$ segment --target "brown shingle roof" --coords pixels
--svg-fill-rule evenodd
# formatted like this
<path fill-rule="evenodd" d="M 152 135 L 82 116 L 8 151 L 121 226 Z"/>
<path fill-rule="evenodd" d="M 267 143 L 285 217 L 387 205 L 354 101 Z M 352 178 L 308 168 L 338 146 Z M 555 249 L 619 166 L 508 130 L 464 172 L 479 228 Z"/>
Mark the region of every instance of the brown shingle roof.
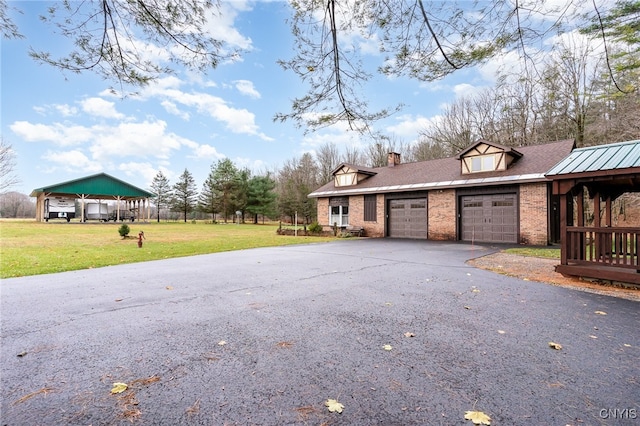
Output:
<path fill-rule="evenodd" d="M 565 140 L 541 145 L 518 147 L 518 152 L 522 154 L 521 158 L 505 171 L 497 171 L 477 173 L 462 175 L 460 161 L 454 157 L 420 162 L 399 164 L 394 167 L 380 167 L 371 169 L 367 168 L 377 174 L 353 186 L 335 187 L 333 180 L 313 192 L 308 197 L 323 197 L 335 195 L 348 195 L 374 193 L 395 192 L 439 188 L 453 188 L 475 186 L 481 186 L 528 182 L 544 181 L 549 180 L 543 175 L 550 169 L 569 154 L 574 147 L 574 140 Z"/>

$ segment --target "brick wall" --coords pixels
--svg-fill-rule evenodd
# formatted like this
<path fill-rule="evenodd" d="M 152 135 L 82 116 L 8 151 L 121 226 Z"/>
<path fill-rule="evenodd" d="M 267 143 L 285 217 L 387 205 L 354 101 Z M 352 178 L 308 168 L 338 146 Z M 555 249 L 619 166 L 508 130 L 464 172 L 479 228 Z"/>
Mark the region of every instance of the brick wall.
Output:
<path fill-rule="evenodd" d="M 385 221 L 385 198 L 383 194 L 377 194 L 376 199 L 376 222 L 364 222 L 365 234 L 370 237 L 385 237 L 385 231 L 384 227 Z"/>
<path fill-rule="evenodd" d="M 428 196 L 428 239 L 433 240 L 456 240 L 457 237 L 456 232 L 456 195 L 455 190 L 451 189 L 439 190 L 429 191 Z"/>
<path fill-rule="evenodd" d="M 364 227 L 366 237 L 384 237 L 384 194 L 377 194 L 376 199 L 376 221 L 364 221 L 364 195 L 352 196 L 349 199 L 349 223 L 351 226 Z"/>
<path fill-rule="evenodd" d="M 546 245 L 548 241 L 548 195 L 546 183 L 536 183 L 532 184 L 524 184 L 520 186 L 520 204 L 519 208 L 520 224 L 520 243 L 530 245 Z"/>
<path fill-rule="evenodd" d="M 349 226 L 364 227 L 366 237 L 384 237 L 384 195 L 379 193 L 376 197 L 376 221 L 364 221 L 364 195 L 349 196 Z M 330 230 L 332 226 L 329 222 L 329 198 L 319 198 L 317 204 L 318 223 L 326 230 Z"/>
<path fill-rule="evenodd" d="M 329 226 L 329 198 L 317 198 L 317 219 L 319 224 L 325 226 Z"/>
<path fill-rule="evenodd" d="M 354 196 L 349 196 L 349 226 L 364 226 L 364 195 L 358 195 Z"/>

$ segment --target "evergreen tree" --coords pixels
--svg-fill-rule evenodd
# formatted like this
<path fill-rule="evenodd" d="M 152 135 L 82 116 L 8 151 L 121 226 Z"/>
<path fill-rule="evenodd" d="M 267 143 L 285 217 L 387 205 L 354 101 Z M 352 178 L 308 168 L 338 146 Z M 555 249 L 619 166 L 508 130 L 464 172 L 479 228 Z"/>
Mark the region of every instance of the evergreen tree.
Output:
<path fill-rule="evenodd" d="M 195 205 L 195 200 L 197 196 L 197 191 L 194 179 L 191 173 L 185 168 L 184 172 L 181 174 L 173 188 L 172 207 L 174 210 L 182 212 L 184 216 L 184 221 L 186 224 L 187 218 L 187 214 L 193 210 Z"/>
<path fill-rule="evenodd" d="M 238 199 L 239 194 L 238 192 L 241 185 L 241 180 L 238 169 L 230 159 L 219 160 L 215 167 L 212 167 L 212 171 L 210 175 L 212 179 L 216 195 L 216 199 L 215 204 L 218 211 L 223 214 L 225 222 L 226 223 L 229 215 L 233 215 L 239 206 Z"/>
<path fill-rule="evenodd" d="M 151 190 L 155 195 L 153 199 L 155 203 L 157 212 L 157 221 L 160 222 L 160 211 L 162 207 L 167 205 L 171 200 L 172 195 L 171 192 L 171 187 L 168 180 L 162 171 L 158 171 L 151 184 Z"/>
<path fill-rule="evenodd" d="M 198 206 L 199 210 L 203 212 L 211 215 L 213 221 L 215 221 L 215 216 L 217 212 L 216 197 L 215 183 L 213 179 L 213 172 L 212 170 L 204 183 L 198 199 Z"/>
<path fill-rule="evenodd" d="M 274 191 L 276 184 L 275 180 L 268 174 L 264 176 L 255 176 L 250 179 L 248 183 L 247 202 L 246 211 L 250 213 L 253 217 L 253 222 L 257 224 L 259 215 L 266 217 L 270 217 L 275 214 L 276 200 L 276 194 Z"/>

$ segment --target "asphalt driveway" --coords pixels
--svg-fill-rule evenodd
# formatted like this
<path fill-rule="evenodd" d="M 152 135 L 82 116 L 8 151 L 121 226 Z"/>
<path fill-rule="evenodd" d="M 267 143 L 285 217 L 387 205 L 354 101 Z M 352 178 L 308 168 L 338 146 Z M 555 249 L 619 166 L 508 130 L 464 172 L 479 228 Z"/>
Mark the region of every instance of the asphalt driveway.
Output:
<path fill-rule="evenodd" d="M 32 277 L 2 280 L 0 289 L 2 425 L 102 424 L 141 424 L 262 425 L 305 424 L 464 425 L 465 411 L 476 410 L 490 415 L 493 425 L 569 425 L 640 424 L 640 303 L 512 278 L 469 267 L 464 261 L 492 252 L 492 248 L 451 243 L 372 239 L 240 251 Z M 334 398 L 344 405 L 343 413 L 329 412 L 324 402 Z M 122 394 L 109 393 L 116 381 L 130 385 Z M 562 345 L 561 351 L 550 348 L 549 341 Z"/>

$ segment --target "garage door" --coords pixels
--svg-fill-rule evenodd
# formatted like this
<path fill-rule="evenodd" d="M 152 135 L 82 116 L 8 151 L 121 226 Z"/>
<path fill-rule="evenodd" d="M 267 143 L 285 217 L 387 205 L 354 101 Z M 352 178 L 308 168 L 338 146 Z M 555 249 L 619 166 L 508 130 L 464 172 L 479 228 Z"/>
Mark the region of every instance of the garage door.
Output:
<path fill-rule="evenodd" d="M 461 224 L 462 228 L 462 240 L 467 241 L 492 242 L 517 243 L 517 211 L 516 194 L 496 194 L 492 195 L 485 195 L 463 196 L 462 199 Z"/>
<path fill-rule="evenodd" d="M 418 199 L 410 199 L 390 200 L 389 211 L 389 236 L 397 238 L 427 238 L 427 205 L 426 198 L 420 198 Z"/>

